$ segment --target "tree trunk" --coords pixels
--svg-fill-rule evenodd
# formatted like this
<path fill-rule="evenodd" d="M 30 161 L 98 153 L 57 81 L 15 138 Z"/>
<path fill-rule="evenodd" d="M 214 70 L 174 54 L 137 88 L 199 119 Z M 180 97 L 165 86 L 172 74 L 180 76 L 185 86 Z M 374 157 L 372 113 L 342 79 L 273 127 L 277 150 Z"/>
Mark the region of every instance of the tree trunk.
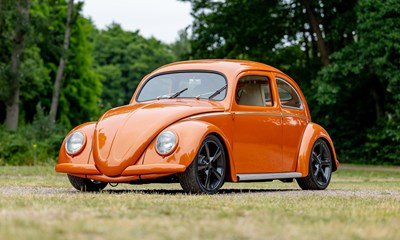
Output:
<path fill-rule="evenodd" d="M 56 76 L 55 83 L 54 81 L 53 93 L 51 107 L 49 117 L 49 121 L 50 125 L 54 125 L 55 123 L 57 114 L 59 99 L 62 78 L 66 62 L 67 55 L 69 47 L 70 38 L 71 30 L 72 18 L 73 12 L 74 0 L 69 0 L 68 5 L 67 19 L 65 31 L 63 47 L 61 56 Z"/>
<path fill-rule="evenodd" d="M 10 95 L 6 101 L 6 128 L 10 130 L 16 130 L 18 127 L 19 107 L 20 93 L 20 73 L 21 57 L 24 47 L 24 39 L 29 27 L 29 18 L 30 0 L 19 0 L 17 4 L 17 15 L 15 27 L 15 34 L 13 42 L 13 48 L 11 56 L 11 62 L 9 76 L 10 91 L 11 91 Z"/>
<path fill-rule="evenodd" d="M 374 73 L 373 75 L 372 82 L 370 86 L 370 92 L 372 97 L 374 101 L 376 117 L 376 120 L 380 120 L 385 114 L 384 103 L 385 93 L 384 89 L 385 89 L 379 81 L 378 78 Z"/>
<path fill-rule="evenodd" d="M 301 0 L 302 3 L 306 10 L 307 16 L 308 16 L 311 28 L 316 35 L 317 35 L 317 42 L 318 50 L 320 54 L 320 57 L 322 66 L 326 66 L 330 64 L 328 49 L 327 50 L 326 44 L 322 35 L 322 32 L 319 26 L 319 24 L 315 15 L 315 13 L 311 7 L 311 5 L 310 0 Z"/>
<path fill-rule="evenodd" d="M 309 63 L 311 63 L 310 58 L 310 51 L 309 42 L 307 40 L 307 33 L 306 35 L 307 29 L 304 29 L 302 32 L 304 40 L 305 49 L 306 61 L 306 65 L 308 68 L 311 64 Z"/>

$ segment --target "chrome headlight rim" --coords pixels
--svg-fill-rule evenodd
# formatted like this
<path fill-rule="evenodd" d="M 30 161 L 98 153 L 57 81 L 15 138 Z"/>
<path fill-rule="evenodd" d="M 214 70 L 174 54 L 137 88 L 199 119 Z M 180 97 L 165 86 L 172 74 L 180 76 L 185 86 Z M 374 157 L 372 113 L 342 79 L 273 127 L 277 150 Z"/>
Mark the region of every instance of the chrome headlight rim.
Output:
<path fill-rule="evenodd" d="M 84 148 L 86 144 L 86 136 L 83 132 L 79 131 L 74 131 L 66 138 L 65 145 L 65 149 L 68 155 L 74 156 L 80 154 Z M 69 148 L 71 144 L 75 144 L 74 143 L 71 143 L 71 141 L 73 137 L 76 137 L 81 138 L 81 139 L 80 143 L 75 142 L 76 145 L 77 144 L 81 145 L 79 147 L 75 147 L 72 151 L 70 151 L 71 149 Z"/>
<path fill-rule="evenodd" d="M 170 130 L 164 130 L 166 131 L 162 131 L 157 137 L 155 144 L 155 148 L 157 153 L 162 156 L 167 156 L 173 153 L 177 147 L 178 143 L 178 136 L 174 131 Z M 162 142 L 161 143 L 163 137 L 172 138 L 170 139 L 174 141 L 173 142 L 165 142 L 162 144 L 169 144 L 173 143 L 171 147 L 167 147 L 163 150 L 164 149 L 160 149 Z"/>

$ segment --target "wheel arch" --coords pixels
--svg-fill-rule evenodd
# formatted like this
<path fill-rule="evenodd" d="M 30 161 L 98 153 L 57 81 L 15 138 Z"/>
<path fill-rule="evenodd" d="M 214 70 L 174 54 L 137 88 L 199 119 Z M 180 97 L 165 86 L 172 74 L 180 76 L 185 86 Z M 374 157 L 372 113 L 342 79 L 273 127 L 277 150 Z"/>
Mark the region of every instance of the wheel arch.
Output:
<path fill-rule="evenodd" d="M 335 163 L 339 160 L 337 160 L 335 151 L 333 145 L 332 141 L 327 139 L 328 138 L 323 137 L 318 139 L 322 139 L 327 144 L 329 149 L 332 156 L 332 161 L 333 159 L 332 166 L 332 172 L 336 171 L 338 168 L 338 164 Z M 318 140 L 317 138 L 316 142 Z"/>
<path fill-rule="evenodd" d="M 225 180 L 228 181 L 235 181 L 236 177 L 236 175 L 233 175 L 234 171 L 232 171 L 232 167 L 234 167 L 234 165 L 232 161 L 231 160 L 231 154 L 229 150 L 228 149 L 226 139 L 216 132 L 213 132 L 207 135 L 213 135 L 217 137 L 220 141 L 224 149 L 226 157 L 227 162 L 226 165 Z"/>
<path fill-rule="evenodd" d="M 325 129 L 319 125 L 314 123 L 309 123 L 304 131 L 298 154 L 298 158 L 296 171 L 302 173 L 302 177 L 308 176 L 309 166 L 309 161 L 312 148 L 314 143 L 319 139 L 323 139 L 327 144 L 332 155 L 332 171 L 336 171 L 338 169 L 339 165 L 333 143 L 329 135 Z"/>
<path fill-rule="evenodd" d="M 171 129 L 178 134 L 180 139 L 186 139 L 190 138 L 190 142 L 179 141 L 184 145 L 181 145 L 181 151 L 176 152 L 179 156 L 188 153 L 190 153 L 188 158 L 184 157 L 185 161 L 180 163 L 189 166 L 194 159 L 196 154 L 199 150 L 201 144 L 208 135 L 213 135 L 217 137 L 220 141 L 224 148 L 226 156 L 227 162 L 226 166 L 227 166 L 225 177 L 226 180 L 236 182 L 237 180 L 236 174 L 232 157 L 232 148 L 229 139 L 219 127 L 211 123 L 205 121 L 197 120 L 187 120 L 185 121 L 178 122 L 165 129 Z"/>

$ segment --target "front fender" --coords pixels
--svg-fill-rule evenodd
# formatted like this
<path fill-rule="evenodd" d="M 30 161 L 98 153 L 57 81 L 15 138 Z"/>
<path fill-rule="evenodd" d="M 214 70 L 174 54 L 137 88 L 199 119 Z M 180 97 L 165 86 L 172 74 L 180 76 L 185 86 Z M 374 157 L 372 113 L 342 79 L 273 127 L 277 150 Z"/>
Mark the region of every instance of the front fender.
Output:
<path fill-rule="evenodd" d="M 302 173 L 302 177 L 307 177 L 309 170 L 309 161 L 311 152 L 313 145 L 317 140 L 321 138 L 325 140 L 328 144 L 332 153 L 333 161 L 332 167 L 332 171 L 336 171 L 339 166 L 339 163 L 337 159 L 335 149 L 332 141 L 329 135 L 326 130 L 319 125 L 314 123 L 309 123 L 306 128 L 304 132 L 303 136 L 299 150 L 297 166 L 296 172 Z"/>
<path fill-rule="evenodd" d="M 71 130 L 64 139 L 60 149 L 58 160 L 58 164 L 65 163 L 71 163 L 86 164 L 88 163 L 91 152 L 92 145 L 93 139 L 93 134 L 96 126 L 96 122 L 89 122 L 80 125 Z M 72 133 L 76 131 L 79 131 L 83 133 L 85 137 L 85 144 L 83 147 L 83 151 L 78 154 L 74 156 L 67 154 L 65 147 L 66 140 L 69 136 Z"/>
<path fill-rule="evenodd" d="M 157 137 L 154 139 L 148 147 L 144 154 L 142 165 L 164 163 L 174 163 L 183 165 L 187 167 L 191 164 L 197 153 L 203 140 L 210 134 L 217 134 L 221 141 L 226 147 L 228 162 L 230 166 L 230 172 L 232 181 L 236 181 L 236 177 L 231 157 L 232 155 L 230 142 L 224 133 L 216 126 L 210 123 L 199 120 L 187 120 L 175 123 L 165 129 L 175 132 L 178 137 L 178 146 L 172 154 L 164 157 L 159 155 L 156 151 L 155 146 Z"/>

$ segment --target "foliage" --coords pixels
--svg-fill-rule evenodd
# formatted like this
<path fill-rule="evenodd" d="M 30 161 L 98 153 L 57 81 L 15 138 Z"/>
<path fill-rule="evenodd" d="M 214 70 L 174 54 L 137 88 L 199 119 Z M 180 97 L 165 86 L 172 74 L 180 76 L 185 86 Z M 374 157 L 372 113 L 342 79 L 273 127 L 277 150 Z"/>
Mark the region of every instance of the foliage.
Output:
<path fill-rule="evenodd" d="M 90 21 L 80 14 L 84 2 L 77 2 L 74 7 L 71 37 L 66 66 L 62 82 L 56 128 L 41 128 L 48 125 L 45 120 L 49 111 L 57 68 L 61 54 L 67 14 L 67 2 L 55 0 L 32 0 L 30 10 L 29 40 L 25 47 L 20 74 L 21 78 L 20 103 L 21 109 L 20 114 L 21 126 L 16 132 L 10 132 L 1 127 L 0 164 L 35 164 L 39 158 L 45 161 L 57 158 L 59 145 L 65 132 L 64 126 L 68 129 L 81 123 L 96 120 L 102 112 L 110 108 L 128 103 L 138 83 L 146 74 L 162 65 L 174 61 L 176 58 L 169 46 L 154 38 L 146 39 L 137 32 L 124 31 L 119 25 L 113 24 L 105 30 L 97 30 Z M 5 117 L 5 101 L 10 93 L 7 81 L 10 65 L 10 57 L 15 29 L 16 3 L 8 0 L 1 0 L 0 9 L 0 85 L 0 122 L 4 122 Z M 38 103 L 41 107 L 37 108 Z"/>
<path fill-rule="evenodd" d="M 282 17 L 288 15 L 288 9 L 279 1 L 275 0 L 266 2 L 261 0 L 249 1 L 243 1 L 235 0 L 233 1 L 192 1 L 193 5 L 193 13 L 196 19 L 193 25 L 193 55 L 200 57 L 222 58 L 220 57 L 236 58 L 240 56 L 243 58 L 254 57 L 261 59 L 265 59 L 266 49 L 270 50 L 280 43 L 286 33 L 288 26 L 288 22 Z M 263 25 L 263 29 L 258 28 Z M 226 24 L 230 25 L 228 28 Z"/>
<path fill-rule="evenodd" d="M 398 124 L 400 121 L 400 110 L 396 108 L 396 112 L 392 114 L 388 114 L 381 120 L 375 126 L 368 130 L 367 135 L 367 140 L 365 144 L 365 156 L 368 156 L 368 159 L 363 163 L 376 164 L 381 164 L 383 163 L 393 165 L 400 165 L 400 147 L 399 149 L 400 141 L 400 125 Z"/>
<path fill-rule="evenodd" d="M 53 85 L 61 52 L 66 19 L 67 5 L 66 1 L 48 0 L 41 1 L 33 0 L 30 9 L 30 17 L 29 40 L 24 50 L 23 60 L 20 73 L 21 79 L 21 124 L 32 122 L 36 112 L 35 106 L 40 102 L 46 113 L 50 108 Z M 80 14 L 82 2 L 75 4 L 75 13 L 72 30 L 70 51 L 67 62 L 68 66 L 64 75 L 59 111 L 59 120 L 63 125 L 70 127 L 95 118 L 99 115 L 98 105 L 101 89 L 100 77 L 92 70 L 92 50 L 88 37 L 92 30 L 92 24 Z M 8 8 L 2 7 L 1 24 L 5 28 L 1 28 L 0 55 L 0 81 L 3 86 L 0 91 L 0 111 L 5 117 L 4 103 L 10 91 L 4 80 L 8 73 L 12 38 L 14 30 L 13 18 L 16 10 L 15 6 L 9 4 Z M 0 118 L 1 122 L 5 120 Z"/>
<path fill-rule="evenodd" d="M 62 83 L 57 124 L 54 129 L 41 129 L 48 124 L 44 121 L 50 108 L 53 85 L 62 49 L 68 2 L 56 0 L 31 0 L 30 21 L 22 57 L 20 75 L 20 128 L 13 133 L 0 128 L 0 164 L 33 164 L 39 159 L 47 160 L 56 158 L 59 145 L 66 130 L 80 123 L 97 119 L 101 113 L 110 108 L 128 103 L 139 82 L 144 76 L 160 66 L 173 61 L 203 58 L 231 58 L 261 61 L 276 67 L 293 77 L 303 90 L 315 122 L 319 123 L 327 129 L 334 141 L 341 162 L 400 164 L 400 69 L 400 6 L 397 0 L 374 1 L 370 0 L 274 0 L 270 1 L 254 0 L 179 0 L 191 3 L 194 20 L 190 28 L 181 31 L 175 43 L 167 45 L 154 38 L 144 38 L 139 32 L 126 31 L 115 23 L 102 30 L 96 29 L 91 22 L 82 15 L 81 10 L 84 3 L 79 0 L 75 5 L 72 27 L 71 42 Z M 0 0 L 0 124 L 5 121 L 5 103 L 10 94 L 9 76 L 18 1 Z M 310 15 L 304 8 L 309 4 L 324 38 L 318 39 L 309 19 Z M 329 65 L 323 68 L 320 61 L 321 53 L 318 43 L 321 39 L 325 42 L 326 51 L 330 54 Z"/>
<path fill-rule="evenodd" d="M 191 45 L 191 41 L 190 36 L 188 31 L 188 27 L 178 32 L 178 39 L 171 45 L 171 49 L 174 55 L 177 59 L 178 60 L 186 60 L 191 59 L 191 54 L 192 50 Z"/>
<path fill-rule="evenodd" d="M 0 126 L 0 166 L 9 165 L 38 165 L 51 163 L 53 165 L 64 137 L 67 132 L 65 128 L 58 124 L 53 127 L 49 127 L 48 122 L 48 117 L 44 112 L 39 103 L 36 108 L 37 113 L 32 123 L 31 124 L 19 127 L 17 131 L 10 132 L 4 129 L 4 127 Z"/>
<path fill-rule="evenodd" d="M 333 130 L 331 135 L 346 141 L 338 142 L 338 148 L 347 161 L 354 161 L 354 159 L 365 159 L 364 161 L 371 163 L 381 163 L 400 164 L 400 151 L 398 147 L 400 143 L 400 129 L 397 124 L 400 119 L 400 24 L 398 20 L 400 16 L 400 2 L 389 0 L 377 2 L 369 0 L 361 0 L 357 8 L 357 18 L 358 22 L 357 33 L 358 40 L 332 55 L 334 63 L 322 70 L 318 78 L 314 83 L 320 104 L 320 113 L 326 116 L 325 124 Z"/>
<path fill-rule="evenodd" d="M 302 0 L 280 1 L 252 1 L 230 0 L 223 1 L 203 0 L 182 0 L 192 3 L 192 14 L 195 19 L 193 24 L 192 53 L 194 58 L 234 58 L 258 60 L 277 67 L 292 76 L 300 85 L 308 101 L 314 121 L 324 126 L 334 140 L 339 158 L 342 162 L 351 162 L 399 164 L 400 154 L 398 146 L 400 133 L 396 124 L 399 120 L 400 53 L 399 2 L 395 0 L 387 0 L 378 2 L 371 0 L 324 0 L 316 1 Z M 312 28 L 309 13 L 304 9 L 309 3 L 312 11 L 319 25 L 327 51 L 330 55 L 331 64 L 323 68 L 319 60 L 321 55 L 317 35 Z"/>
<path fill-rule="evenodd" d="M 91 121 L 99 116 L 98 104 L 101 92 L 101 86 L 100 77 L 94 71 L 92 67 L 92 46 L 89 40 L 89 35 L 93 31 L 93 27 L 89 20 L 81 16 L 82 2 L 78 2 L 75 6 L 72 27 L 68 56 L 62 84 L 59 104 L 58 119 L 64 125 L 70 128 L 85 121 Z M 40 101 L 47 112 L 49 111 L 53 89 L 53 83 L 55 79 L 58 65 L 61 54 L 67 14 L 67 1 L 46 0 L 44 1 L 38 1 L 32 8 L 32 20 L 35 24 L 37 31 L 35 38 L 38 46 L 41 50 L 41 56 L 48 70 L 51 81 L 47 85 L 46 92 L 41 95 L 46 97 Z"/>
<path fill-rule="evenodd" d="M 95 72 L 101 76 L 103 88 L 100 106 L 103 111 L 113 107 L 128 104 L 138 84 L 143 77 L 155 69 L 165 64 L 172 62 L 175 58 L 171 51 L 167 45 L 154 38 L 147 39 L 143 37 L 137 32 L 124 31 L 120 25 L 113 23 L 105 30 L 97 30 L 93 32 L 92 39 L 94 47 L 93 54 L 95 61 Z"/>
<path fill-rule="evenodd" d="M 100 77 L 92 68 L 92 46 L 88 39 L 93 27 L 86 18 L 79 17 L 76 21 L 72 29 L 68 59 L 65 69 L 65 79 L 61 91 L 59 111 L 59 118 L 61 123 L 69 127 L 78 125 L 83 122 L 97 120 L 100 113 L 98 106 L 102 88 Z"/>
<path fill-rule="evenodd" d="M 35 41 L 31 39 L 34 34 L 33 27 L 26 27 L 27 35 L 25 42 L 25 48 L 23 49 L 22 60 L 19 74 L 21 90 L 20 88 L 20 101 L 34 109 L 37 102 L 32 105 L 31 104 L 33 99 L 38 98 L 44 91 L 44 86 L 49 80 L 48 72 L 40 55 L 40 49 L 35 45 Z M 12 89 L 10 81 L 10 73 L 11 55 L 15 30 L 14 28 L 16 15 L 17 1 L 2 1 L 0 20 L 0 84 L 2 86 L 0 90 L 0 102 L 5 103 L 12 93 Z M 5 118 L 5 110 L 0 103 L 0 114 L 1 112 L 0 123 L 4 120 L 3 115 Z M 25 116 L 30 114 L 30 111 L 23 111 Z M 25 121 L 22 117 L 21 122 Z M 26 110 L 23 105 L 22 109 Z M 35 92 L 31 90 L 35 88 Z"/>

